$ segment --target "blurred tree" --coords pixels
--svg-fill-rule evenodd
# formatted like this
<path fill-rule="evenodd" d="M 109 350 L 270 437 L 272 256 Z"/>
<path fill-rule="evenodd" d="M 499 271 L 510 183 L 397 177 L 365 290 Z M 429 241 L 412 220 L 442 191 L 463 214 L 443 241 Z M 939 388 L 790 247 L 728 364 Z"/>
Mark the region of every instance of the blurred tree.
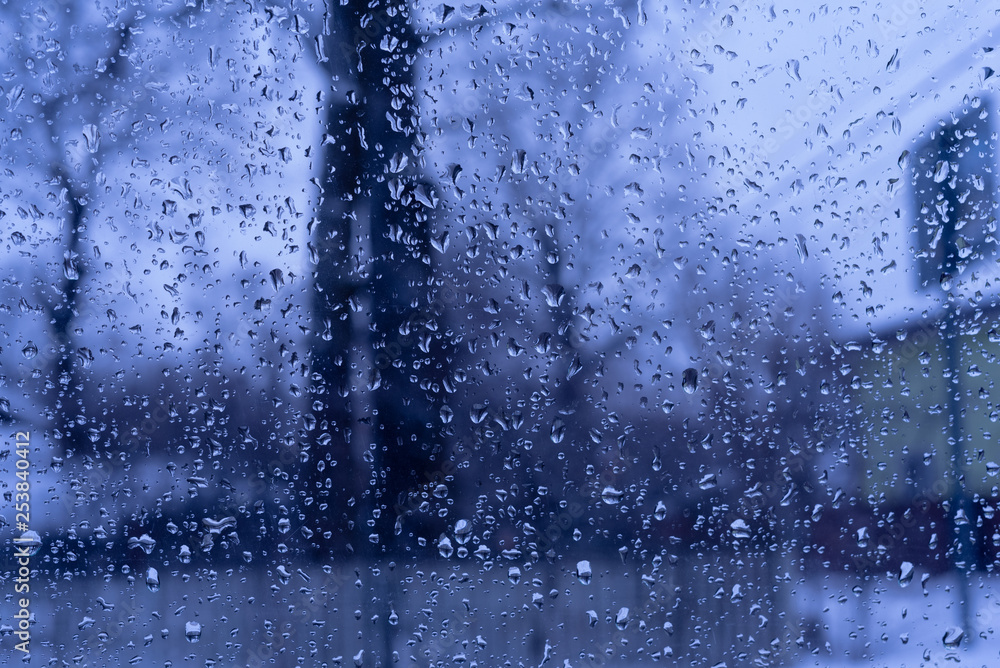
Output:
<path fill-rule="evenodd" d="M 314 404 L 318 420 L 308 472 L 310 520 L 323 540 L 312 539 L 315 546 L 340 552 L 346 536 L 379 552 L 398 550 L 396 509 L 405 498 L 422 490 L 433 471 L 443 466 L 444 446 L 436 427 L 445 369 L 440 338 L 440 314 L 430 311 L 436 292 L 430 255 L 430 219 L 437 197 L 420 176 L 420 148 L 415 97 L 415 74 L 418 40 L 409 22 L 407 2 L 351 0 L 330 6 L 323 36 L 327 58 L 322 64 L 335 92 L 344 96 L 335 102 L 328 93 L 322 174 L 324 197 L 313 232 L 312 253 L 316 263 L 314 304 L 317 333 L 311 352 Z"/>

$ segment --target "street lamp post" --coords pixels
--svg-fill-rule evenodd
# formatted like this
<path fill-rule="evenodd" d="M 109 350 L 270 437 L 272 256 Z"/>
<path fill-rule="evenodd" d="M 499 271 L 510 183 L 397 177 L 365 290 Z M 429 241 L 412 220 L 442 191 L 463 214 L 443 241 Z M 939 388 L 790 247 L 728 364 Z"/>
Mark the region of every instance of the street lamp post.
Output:
<path fill-rule="evenodd" d="M 945 353 L 945 369 L 948 421 L 948 436 L 951 447 L 953 485 L 949 511 L 953 542 L 952 561 L 957 576 L 962 628 L 971 642 L 974 635 L 970 627 L 969 578 L 970 559 L 974 557 L 971 553 L 971 516 L 965 486 L 961 397 L 962 393 L 959 341 L 959 310 L 953 291 L 958 279 L 958 241 L 957 234 L 960 205 L 956 189 L 946 181 L 941 185 L 947 206 L 941 220 L 942 229 L 940 241 L 943 251 L 942 280 L 945 302 L 944 327 Z M 954 148 L 942 131 L 939 137 L 939 158 L 946 160 Z"/>

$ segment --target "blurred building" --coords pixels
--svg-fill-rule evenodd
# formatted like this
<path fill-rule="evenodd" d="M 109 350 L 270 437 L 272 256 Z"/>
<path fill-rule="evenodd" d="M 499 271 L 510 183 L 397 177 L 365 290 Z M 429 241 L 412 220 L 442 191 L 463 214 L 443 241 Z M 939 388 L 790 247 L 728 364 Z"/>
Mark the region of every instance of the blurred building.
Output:
<path fill-rule="evenodd" d="M 906 4 L 881 13 L 869 8 L 834 9 L 812 2 L 794 11 L 772 9 L 767 17 L 734 13 L 691 34 L 695 76 L 705 88 L 704 132 L 697 137 L 708 177 L 738 202 L 742 237 L 796 248 L 798 261 L 785 266 L 790 275 L 817 278 L 825 311 L 828 342 L 815 352 L 832 367 L 824 378 L 844 426 L 810 462 L 821 482 L 814 500 L 826 509 L 811 531 L 821 559 L 864 570 L 903 559 L 947 568 L 951 516 L 964 488 L 967 520 L 979 567 L 992 567 L 1000 537 L 994 514 L 998 496 L 997 391 L 991 379 L 1000 354 L 1000 267 L 997 262 L 997 122 L 995 18 L 987 8 L 965 7 L 958 11 Z M 809 35 L 784 29 L 793 22 L 816 26 Z M 772 36 L 771 40 L 740 40 L 748 34 Z M 960 466 L 953 464 L 956 439 Z M 936 27 L 948 23 L 948 36 Z"/>

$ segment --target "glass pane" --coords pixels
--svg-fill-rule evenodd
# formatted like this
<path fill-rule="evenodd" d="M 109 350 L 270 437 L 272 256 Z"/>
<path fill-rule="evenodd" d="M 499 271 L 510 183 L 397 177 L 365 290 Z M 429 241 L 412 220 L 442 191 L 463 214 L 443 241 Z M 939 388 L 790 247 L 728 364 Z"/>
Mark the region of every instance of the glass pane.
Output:
<path fill-rule="evenodd" d="M 0 97 L 0 232 L 7 270 L 0 284 L 0 483 L 8 547 L 0 646 L 7 656 L 54 664 L 609 666 L 810 666 L 994 664 L 1000 487 L 992 374 L 998 359 L 995 11 L 987 4 L 736 5 L 563 0 L 421 3 L 402 0 L 43 0 L 0 5 L 3 63 Z"/>

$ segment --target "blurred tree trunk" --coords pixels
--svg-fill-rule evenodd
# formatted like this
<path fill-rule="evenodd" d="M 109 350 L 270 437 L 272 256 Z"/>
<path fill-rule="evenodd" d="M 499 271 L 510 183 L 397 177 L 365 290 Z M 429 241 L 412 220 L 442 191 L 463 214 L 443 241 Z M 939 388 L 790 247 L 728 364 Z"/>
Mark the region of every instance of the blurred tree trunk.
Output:
<path fill-rule="evenodd" d="M 330 104 L 324 159 L 324 203 L 313 241 L 317 259 L 315 321 L 322 325 L 312 351 L 315 396 L 322 408 L 310 463 L 310 487 L 319 493 L 315 522 L 338 535 L 326 546 L 335 550 L 349 536 L 356 547 L 391 553 L 398 548 L 395 531 L 398 503 L 422 489 L 441 463 L 443 448 L 433 426 L 438 407 L 443 367 L 436 313 L 428 311 L 433 299 L 432 269 L 429 255 L 430 215 L 435 196 L 419 179 L 419 152 L 414 85 L 417 42 L 403 0 L 349 0 L 331 8 L 329 35 L 325 35 L 331 77 L 346 70 L 349 82 L 336 84 L 347 102 Z M 370 443 L 352 442 L 352 427 L 361 421 L 371 433 Z M 320 459 L 336 460 L 337 466 L 314 470 Z M 354 406 L 349 403 L 353 385 L 357 386 Z M 355 336 L 363 325 L 368 335 Z M 371 475 L 360 461 L 371 463 Z"/>
<path fill-rule="evenodd" d="M 56 403 L 62 407 L 61 415 L 66 419 L 62 432 L 63 453 L 82 449 L 87 441 L 85 431 L 85 410 L 83 402 L 83 384 L 76 371 L 73 350 L 72 324 L 79 314 L 81 267 L 79 260 L 81 241 L 85 220 L 83 197 L 75 191 L 65 171 L 59 164 L 55 178 L 67 200 L 68 214 L 66 222 L 66 248 L 64 252 L 62 285 L 60 289 L 61 301 L 51 306 L 51 319 L 54 339 L 58 349 L 58 359 L 56 365 L 57 393 Z"/>

